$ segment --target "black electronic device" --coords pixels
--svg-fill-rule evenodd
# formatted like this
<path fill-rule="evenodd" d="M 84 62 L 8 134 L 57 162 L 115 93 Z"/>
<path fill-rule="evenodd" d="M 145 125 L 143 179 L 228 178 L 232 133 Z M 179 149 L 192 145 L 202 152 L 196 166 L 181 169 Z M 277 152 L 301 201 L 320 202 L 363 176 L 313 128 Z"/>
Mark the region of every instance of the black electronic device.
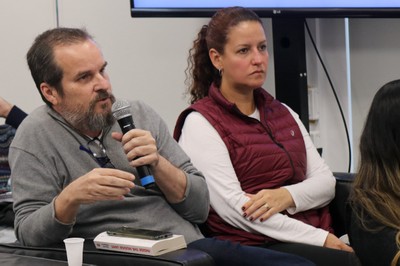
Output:
<path fill-rule="evenodd" d="M 129 227 L 130 226 L 123 226 L 116 229 L 107 231 L 107 234 L 111 236 L 116 236 L 129 237 L 146 239 L 155 240 L 159 240 L 171 237 L 174 235 L 170 232 L 155 230 L 146 229 Z"/>

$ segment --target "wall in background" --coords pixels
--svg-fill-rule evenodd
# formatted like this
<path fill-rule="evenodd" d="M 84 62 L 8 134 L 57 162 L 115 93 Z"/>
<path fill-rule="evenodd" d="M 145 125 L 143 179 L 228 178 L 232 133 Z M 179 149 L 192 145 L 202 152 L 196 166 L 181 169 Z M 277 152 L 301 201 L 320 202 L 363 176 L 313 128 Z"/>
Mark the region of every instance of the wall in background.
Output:
<path fill-rule="evenodd" d="M 350 138 L 353 153 L 351 170 L 356 172 L 359 159 L 359 140 L 367 113 L 373 97 L 378 89 L 387 82 L 400 78 L 399 70 L 400 64 L 400 51 L 397 44 L 400 40 L 400 32 L 391 30 L 400 26 L 400 19 L 348 19 L 348 36 L 346 36 L 346 27 L 344 19 L 320 19 L 310 20 L 314 25 L 314 32 L 317 45 L 337 93 L 350 132 Z M 307 44 L 309 84 L 318 88 L 319 94 L 320 120 L 319 118 L 321 137 L 320 143 L 323 150 L 323 156 L 333 171 L 347 171 L 349 159 L 346 137 L 339 110 L 332 92 L 331 87 L 310 43 Z"/>
<path fill-rule="evenodd" d="M 399 47 L 400 35 L 400 31 L 392 30 L 400 27 L 400 19 L 352 19 L 350 25 L 350 43 L 352 70 L 352 98 L 354 139 L 354 143 L 358 145 L 360 136 L 369 107 L 377 90 L 387 82 L 400 78 L 400 51 Z M 358 152 L 355 155 L 355 161 L 359 161 Z"/>
<path fill-rule="evenodd" d="M 38 33 L 56 26 L 55 0 L 37 0 L 33 1 L 19 0 L 0 0 L 0 34 L 1 38 L 0 49 L 0 95 L 10 101 L 20 106 L 27 111 L 31 111 L 41 103 L 41 99 L 35 87 L 28 68 L 26 62 L 25 56 L 34 39 Z"/>
<path fill-rule="evenodd" d="M 318 129 L 320 136 L 320 143 L 315 145 L 322 148 L 322 155 L 333 171 L 347 171 L 349 162 L 349 151 L 344 127 L 340 112 L 326 74 L 318 57 L 314 48 L 308 39 L 307 44 L 308 62 L 307 62 L 309 86 L 316 87 L 318 94 L 319 117 L 318 124 Z M 314 30 L 313 35 L 318 50 L 335 89 L 347 122 L 349 121 L 348 102 L 347 90 L 349 82 L 347 75 L 348 70 L 346 52 L 346 46 L 345 23 L 344 19 L 317 19 L 308 22 L 314 23 Z"/>
<path fill-rule="evenodd" d="M 208 22 L 208 18 L 130 18 L 129 1 L 89 0 L 58 0 L 60 26 L 73 27 L 86 27 L 99 43 L 109 64 L 108 69 L 116 96 L 121 98 L 140 99 L 148 103 L 164 118 L 172 132 L 177 116 L 187 105 L 187 100 L 183 98 L 186 62 L 188 51 L 201 26 Z M 354 146 L 357 150 L 359 136 L 368 107 L 376 90 L 385 82 L 398 77 L 400 52 L 396 46 L 400 39 L 400 33 L 388 29 L 400 27 L 400 20 L 372 19 L 349 19 L 350 40 L 345 37 L 345 24 L 343 19 L 309 19 L 309 24 L 336 88 L 346 116 L 351 116 Z M 26 65 L 25 56 L 35 36 L 47 29 L 57 27 L 56 0 L 1 0 L 0 5 L 0 31 L 2 38 L 0 53 L 0 95 L 29 112 L 42 103 Z M 312 46 L 307 42 L 308 77 L 310 86 L 318 88 L 320 145 L 323 149 L 323 156 L 333 171 L 347 171 L 348 158 L 346 138 L 338 109 L 332 93 Z M 273 52 L 270 19 L 263 19 L 269 41 L 270 62 L 267 82 L 264 87 L 274 95 L 274 75 Z M 348 59 L 351 63 L 351 80 L 346 76 L 347 64 Z M 350 57 L 345 53 L 346 41 L 350 42 Z M 352 90 L 350 99 L 347 90 L 350 85 Z M 352 108 L 346 103 L 351 100 Z M 358 152 L 355 150 L 355 161 Z"/>

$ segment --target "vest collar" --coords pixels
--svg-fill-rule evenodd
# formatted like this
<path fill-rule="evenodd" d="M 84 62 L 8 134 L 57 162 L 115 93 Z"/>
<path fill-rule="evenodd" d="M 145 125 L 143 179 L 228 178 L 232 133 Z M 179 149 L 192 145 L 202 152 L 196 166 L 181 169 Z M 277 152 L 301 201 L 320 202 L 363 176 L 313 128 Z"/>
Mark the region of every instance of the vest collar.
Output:
<path fill-rule="evenodd" d="M 214 83 L 212 83 L 209 89 L 208 96 L 218 104 L 222 106 L 226 109 L 230 111 L 230 112 L 239 113 L 242 115 L 245 115 L 237 108 L 236 104 L 229 102 L 221 93 L 218 87 L 216 87 Z M 266 91 L 262 88 L 256 88 L 254 91 L 254 96 L 257 109 L 259 110 L 261 115 L 264 111 L 264 107 L 269 104 L 273 101 L 273 97 Z"/>

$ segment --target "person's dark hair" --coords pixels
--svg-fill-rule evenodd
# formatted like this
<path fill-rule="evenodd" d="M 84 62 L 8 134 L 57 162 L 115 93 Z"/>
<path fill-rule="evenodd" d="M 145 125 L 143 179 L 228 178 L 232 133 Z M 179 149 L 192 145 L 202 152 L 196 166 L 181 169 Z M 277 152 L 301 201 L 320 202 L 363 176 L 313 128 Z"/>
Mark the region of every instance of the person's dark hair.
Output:
<path fill-rule="evenodd" d="M 218 70 L 213 65 L 209 57 L 209 50 L 213 48 L 223 55 L 224 51 L 224 48 L 227 42 L 228 33 L 232 27 L 236 26 L 240 23 L 246 21 L 258 21 L 262 26 L 262 22 L 256 13 L 248 9 L 241 7 L 230 7 L 221 9 L 215 13 L 208 24 L 203 26 L 198 34 L 197 38 L 193 43 L 193 47 L 189 50 L 188 65 L 186 72 L 186 83 L 188 86 L 187 93 L 190 94 L 190 102 L 193 103 L 202 98 L 208 95 L 209 86 L 213 83 L 218 87 L 220 86 L 221 78 Z"/>
<path fill-rule="evenodd" d="M 373 100 L 365 123 L 364 128 L 360 141 L 360 163 L 353 186 L 351 198 L 351 204 L 355 213 L 358 217 L 365 229 L 373 231 L 379 230 L 382 228 L 371 228 L 368 223 L 362 221 L 368 221 L 364 215 L 368 215 L 381 224 L 400 231 L 400 195 L 399 197 L 400 186 L 400 80 L 394 80 L 382 86 L 376 94 Z M 399 233 L 397 239 L 397 244 L 400 246 Z"/>
<path fill-rule="evenodd" d="M 57 28 L 48 30 L 37 36 L 27 54 L 27 62 L 37 88 L 43 100 L 47 105 L 51 106 L 51 103 L 47 101 L 40 91 L 40 83 L 45 82 L 52 86 L 54 86 L 59 94 L 63 96 L 63 90 L 61 84 L 63 73 L 62 69 L 58 66 L 54 59 L 54 47 L 59 46 L 74 44 L 82 42 L 92 38 L 85 29 L 67 28 Z"/>

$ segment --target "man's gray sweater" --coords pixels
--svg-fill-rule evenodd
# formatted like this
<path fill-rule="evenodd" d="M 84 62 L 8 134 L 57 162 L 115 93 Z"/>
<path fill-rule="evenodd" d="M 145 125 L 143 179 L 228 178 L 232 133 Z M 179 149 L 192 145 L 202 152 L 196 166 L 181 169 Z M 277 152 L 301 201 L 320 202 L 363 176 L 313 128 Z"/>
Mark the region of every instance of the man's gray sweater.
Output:
<path fill-rule="evenodd" d="M 133 101 L 131 105 L 131 110 L 136 127 L 150 131 L 157 143 L 158 152 L 173 164 L 183 170 L 187 177 L 187 188 L 184 201 L 176 204 L 169 204 L 159 189 L 145 189 L 140 186 L 139 179 L 135 168 L 130 165 L 120 143 L 111 137 L 111 132 L 122 132 L 116 122 L 111 129 L 104 130 L 102 142 L 111 161 L 115 168 L 135 174 L 137 184 L 122 201 L 104 201 L 82 205 L 73 224 L 63 224 L 55 219 L 54 201 L 58 194 L 71 182 L 99 166 L 94 157 L 79 147 L 86 147 L 88 140 L 70 127 L 60 115 L 50 108 L 46 106 L 39 107 L 26 118 L 20 126 L 10 148 L 9 158 L 10 162 L 15 216 L 15 229 L 18 240 L 24 245 L 41 246 L 62 242 L 65 238 L 73 236 L 88 238 L 92 238 L 101 232 L 124 225 L 145 228 L 171 231 L 176 234 L 183 234 L 188 243 L 203 237 L 196 224 L 204 222 L 207 216 L 209 207 L 209 195 L 203 175 L 192 165 L 188 157 L 170 135 L 167 126 L 158 114 L 147 105 L 139 101 Z"/>

